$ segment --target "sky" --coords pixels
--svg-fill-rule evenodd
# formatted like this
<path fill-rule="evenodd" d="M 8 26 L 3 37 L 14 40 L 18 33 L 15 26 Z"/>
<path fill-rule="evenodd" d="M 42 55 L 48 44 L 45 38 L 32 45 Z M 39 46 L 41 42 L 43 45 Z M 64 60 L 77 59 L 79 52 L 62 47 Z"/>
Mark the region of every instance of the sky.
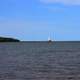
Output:
<path fill-rule="evenodd" d="M 49 35 L 50 36 L 52 40 L 60 41 L 75 40 L 80 40 L 80 0 L 0 0 L 0 36 L 8 37 L 12 37 L 17 38 L 21 40 L 28 41 L 36 41 L 38 40 L 43 41 L 48 40 Z"/>

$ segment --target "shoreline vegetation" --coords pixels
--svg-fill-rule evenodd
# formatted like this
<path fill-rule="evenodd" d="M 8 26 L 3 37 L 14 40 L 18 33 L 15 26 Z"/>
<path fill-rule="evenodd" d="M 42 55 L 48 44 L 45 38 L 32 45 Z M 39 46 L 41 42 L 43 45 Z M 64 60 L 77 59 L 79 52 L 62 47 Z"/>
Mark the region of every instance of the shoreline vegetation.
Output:
<path fill-rule="evenodd" d="M 13 38 L 4 37 L 0 37 L 0 42 L 20 42 L 20 40 Z"/>

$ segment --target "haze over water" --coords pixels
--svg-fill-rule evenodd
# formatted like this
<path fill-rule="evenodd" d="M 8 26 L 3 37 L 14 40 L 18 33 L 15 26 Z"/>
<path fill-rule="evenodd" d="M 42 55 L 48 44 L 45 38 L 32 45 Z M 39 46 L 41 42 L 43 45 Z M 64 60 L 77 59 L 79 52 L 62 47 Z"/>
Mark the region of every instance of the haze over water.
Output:
<path fill-rule="evenodd" d="M 54 42 L 49 44 L 48 42 L 22 42 L 18 43 L 0 43 L 0 80 L 80 80 L 80 42 Z"/>

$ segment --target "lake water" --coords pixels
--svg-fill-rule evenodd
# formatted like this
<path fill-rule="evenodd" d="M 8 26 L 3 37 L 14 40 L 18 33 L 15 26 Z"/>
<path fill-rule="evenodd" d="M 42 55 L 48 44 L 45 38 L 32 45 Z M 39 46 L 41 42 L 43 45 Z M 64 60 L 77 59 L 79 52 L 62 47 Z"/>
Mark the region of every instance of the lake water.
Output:
<path fill-rule="evenodd" d="M 23 42 L 17 43 L 18 42 L 14 43 L 0 43 L 0 80 L 80 80 L 80 42 L 55 42 L 51 43 L 45 42 Z"/>

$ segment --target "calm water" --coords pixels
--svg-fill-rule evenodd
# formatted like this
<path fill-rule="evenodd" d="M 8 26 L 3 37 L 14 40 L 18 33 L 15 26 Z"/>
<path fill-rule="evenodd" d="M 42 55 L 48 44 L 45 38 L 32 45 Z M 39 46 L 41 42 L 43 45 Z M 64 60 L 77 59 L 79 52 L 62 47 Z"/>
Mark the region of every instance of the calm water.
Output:
<path fill-rule="evenodd" d="M 0 43 L 0 80 L 80 80 L 80 42 L 54 42 L 50 44 L 46 42 L 23 42 L 19 43 Z"/>

